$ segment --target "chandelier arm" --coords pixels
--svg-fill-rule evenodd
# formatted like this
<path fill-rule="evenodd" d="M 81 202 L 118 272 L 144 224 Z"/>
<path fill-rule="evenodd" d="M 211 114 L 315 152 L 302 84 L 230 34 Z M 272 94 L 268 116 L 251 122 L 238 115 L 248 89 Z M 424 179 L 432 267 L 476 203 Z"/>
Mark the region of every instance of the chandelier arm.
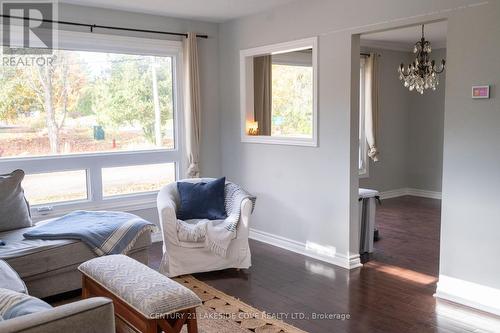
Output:
<path fill-rule="evenodd" d="M 445 68 L 444 65 L 441 69 L 441 70 L 434 69 L 434 71 L 436 74 L 440 74 L 444 72 Z"/>

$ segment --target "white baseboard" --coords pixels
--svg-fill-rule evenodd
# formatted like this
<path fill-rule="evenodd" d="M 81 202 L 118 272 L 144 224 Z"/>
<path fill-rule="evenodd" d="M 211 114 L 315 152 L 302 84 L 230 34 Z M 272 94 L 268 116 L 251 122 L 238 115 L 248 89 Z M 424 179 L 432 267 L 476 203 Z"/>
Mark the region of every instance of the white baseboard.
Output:
<path fill-rule="evenodd" d="M 410 188 L 408 188 L 408 195 L 414 196 L 421 197 L 436 199 L 442 199 L 442 192 L 424 190 L 420 189 Z"/>
<path fill-rule="evenodd" d="M 399 188 L 401 189 L 390 190 L 381 192 L 380 194 L 380 198 L 382 199 L 386 199 L 399 197 L 408 195 L 411 196 L 424 197 L 426 198 L 439 199 L 443 198 L 441 192 L 431 191 L 419 189 L 411 188 Z"/>
<path fill-rule="evenodd" d="M 403 188 L 399 189 L 391 190 L 380 192 L 380 198 L 383 199 L 387 199 L 399 197 L 407 195 L 407 190 L 406 188 Z"/>
<path fill-rule="evenodd" d="M 500 315 L 500 289 L 498 289 L 450 277 L 444 275 L 440 275 L 435 296 L 439 298 L 470 307 L 498 315 Z"/>
<path fill-rule="evenodd" d="M 362 266 L 359 254 L 348 256 L 344 254 L 338 253 L 329 254 L 321 253 L 312 249 L 304 243 L 273 234 L 251 228 L 249 238 L 288 250 L 302 255 L 316 259 L 338 266 L 348 269 L 353 269 Z"/>
<path fill-rule="evenodd" d="M 306 256 L 326 262 L 348 269 L 353 269 L 362 266 L 359 254 L 353 255 L 349 257 L 343 254 L 337 253 L 333 255 L 327 255 L 315 252 L 312 250 L 307 248 L 306 244 L 300 242 L 276 235 L 254 229 L 251 228 L 249 238 L 288 250 Z M 153 243 L 158 242 L 162 242 L 162 236 L 160 232 L 156 232 L 151 235 L 152 241 Z"/>

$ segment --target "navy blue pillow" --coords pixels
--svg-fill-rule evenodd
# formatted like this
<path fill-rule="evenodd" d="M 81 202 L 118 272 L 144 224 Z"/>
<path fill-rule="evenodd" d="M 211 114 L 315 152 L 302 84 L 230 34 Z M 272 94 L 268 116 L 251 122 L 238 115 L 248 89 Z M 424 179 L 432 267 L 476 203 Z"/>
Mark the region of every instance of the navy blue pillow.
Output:
<path fill-rule="evenodd" d="M 219 220 L 227 218 L 225 208 L 225 177 L 208 182 L 191 183 L 187 182 L 178 182 L 177 187 L 180 198 L 180 207 L 177 213 L 179 220 L 200 219 Z"/>

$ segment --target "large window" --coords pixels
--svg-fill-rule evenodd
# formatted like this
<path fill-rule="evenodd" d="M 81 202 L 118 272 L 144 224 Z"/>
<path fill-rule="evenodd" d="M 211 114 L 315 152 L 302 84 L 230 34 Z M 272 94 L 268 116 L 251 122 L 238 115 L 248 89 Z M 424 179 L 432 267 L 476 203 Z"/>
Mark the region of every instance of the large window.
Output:
<path fill-rule="evenodd" d="M 104 168 L 102 170 L 103 193 L 104 197 L 110 197 L 118 195 L 125 195 L 135 193 L 154 191 L 171 182 L 175 181 L 175 163 L 163 163 L 161 164 L 155 164 L 135 166 L 131 166 Z"/>
<path fill-rule="evenodd" d="M 87 177 L 86 170 L 74 170 L 72 171 L 63 171 L 46 173 L 30 174 L 26 176 L 22 184 L 25 192 L 25 196 L 28 198 L 31 205 L 36 205 L 63 202 L 69 201 L 88 200 Z"/>
<path fill-rule="evenodd" d="M 0 69 L 0 168 L 2 172 L 9 172 L 16 168 L 23 168 L 28 174 L 23 184 L 28 199 L 32 205 L 49 205 L 56 207 L 62 203 L 65 207 L 82 206 L 100 207 L 126 201 L 137 202 L 138 195 L 153 202 L 154 191 L 177 178 L 181 167 L 181 143 L 178 136 L 180 114 L 178 89 L 181 47 L 179 42 L 77 33 L 61 32 L 60 49 L 54 51 L 52 61 L 39 66 L 1 64 Z"/>
<path fill-rule="evenodd" d="M 174 148 L 173 124 L 172 57 L 163 57 L 112 53 L 59 50 L 54 53 L 55 60 L 51 66 L 2 66 L 0 80 L 0 118 L 2 129 L 0 133 L 1 157 L 7 157 L 59 155 L 152 149 L 160 147 Z"/>
<path fill-rule="evenodd" d="M 313 70 L 311 66 L 288 64 L 280 64 L 272 63 L 272 115 L 271 119 L 272 123 L 271 132 L 271 136 L 298 137 L 312 137 L 313 125 L 312 127 L 313 99 Z"/>

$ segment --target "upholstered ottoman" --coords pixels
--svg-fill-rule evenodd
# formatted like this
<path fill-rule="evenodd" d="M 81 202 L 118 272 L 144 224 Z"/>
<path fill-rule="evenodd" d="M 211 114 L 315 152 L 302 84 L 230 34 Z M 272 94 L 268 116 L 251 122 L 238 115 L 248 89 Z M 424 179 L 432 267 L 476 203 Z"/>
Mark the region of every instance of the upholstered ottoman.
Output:
<path fill-rule="evenodd" d="M 112 299 L 115 307 L 115 315 L 120 319 L 140 332 L 148 333 L 164 331 L 168 333 L 178 333 L 186 323 L 188 333 L 197 333 L 197 325 L 195 308 L 201 304 L 199 297 L 192 291 L 141 263 L 124 255 L 109 255 L 93 259 L 81 264 L 78 268 L 83 275 L 82 286 L 82 292 L 83 298 L 102 296 Z"/>

